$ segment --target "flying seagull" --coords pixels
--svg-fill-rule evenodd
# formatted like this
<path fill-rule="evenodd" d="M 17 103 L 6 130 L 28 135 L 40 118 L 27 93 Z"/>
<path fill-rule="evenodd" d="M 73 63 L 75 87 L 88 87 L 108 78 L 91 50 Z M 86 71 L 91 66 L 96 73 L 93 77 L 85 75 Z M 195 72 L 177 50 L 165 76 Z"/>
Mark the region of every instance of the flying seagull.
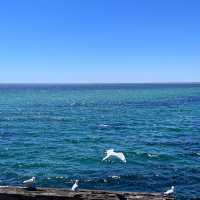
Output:
<path fill-rule="evenodd" d="M 172 186 L 171 189 L 170 189 L 163 193 L 166 195 L 169 195 L 174 193 L 174 186 Z"/>
<path fill-rule="evenodd" d="M 107 154 L 103 159 L 102 161 L 115 157 L 119 159 L 123 162 L 126 163 L 126 159 L 123 153 L 121 152 L 114 152 L 114 149 L 110 149 L 106 151 L 106 155 Z"/>
<path fill-rule="evenodd" d="M 78 187 L 79 180 L 76 180 L 71 189 L 73 191 L 77 192 L 79 189 L 79 185 Z"/>
<path fill-rule="evenodd" d="M 35 188 L 35 183 L 36 177 L 33 176 L 31 179 L 23 181 L 24 186 L 28 188 Z"/>

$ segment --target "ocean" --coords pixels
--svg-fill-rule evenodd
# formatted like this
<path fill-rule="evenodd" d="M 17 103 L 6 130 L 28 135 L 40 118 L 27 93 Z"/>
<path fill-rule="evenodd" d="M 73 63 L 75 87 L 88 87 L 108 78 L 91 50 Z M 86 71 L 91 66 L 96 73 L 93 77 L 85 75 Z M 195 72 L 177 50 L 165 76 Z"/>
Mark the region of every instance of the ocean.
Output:
<path fill-rule="evenodd" d="M 0 84 L 0 185 L 22 185 L 22 181 L 33 176 L 37 176 L 37 186 L 46 187 L 70 188 L 76 179 L 80 179 L 80 188 L 123 191 L 163 192 L 175 185 L 175 194 L 177 199 L 191 199 L 200 198 L 200 84 L 189 84 Z M 127 161 L 126 165 L 115 159 L 112 163 L 102 162 L 106 149 L 112 149 L 125 154 Z"/>

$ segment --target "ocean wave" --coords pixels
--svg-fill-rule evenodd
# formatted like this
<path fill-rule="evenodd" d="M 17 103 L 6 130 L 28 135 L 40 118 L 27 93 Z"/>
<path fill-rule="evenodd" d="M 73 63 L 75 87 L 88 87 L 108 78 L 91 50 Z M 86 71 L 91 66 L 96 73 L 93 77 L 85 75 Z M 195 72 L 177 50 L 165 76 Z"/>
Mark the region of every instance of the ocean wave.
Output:
<path fill-rule="evenodd" d="M 120 179 L 120 176 L 114 175 L 110 177 L 113 179 Z"/>
<path fill-rule="evenodd" d="M 104 127 L 102 128 L 109 127 L 111 126 L 107 124 L 100 124 L 99 127 Z"/>
<path fill-rule="evenodd" d="M 200 156 L 200 152 L 193 152 L 190 154 L 198 157 Z"/>
<path fill-rule="evenodd" d="M 174 158 L 175 157 L 167 154 L 152 153 L 144 152 L 135 152 L 135 155 L 140 157 L 141 158 L 157 159 L 164 160 L 173 160 Z"/>
<path fill-rule="evenodd" d="M 159 157 L 161 155 L 157 154 L 147 153 L 148 157 L 151 157 L 149 158 L 154 157 Z"/>

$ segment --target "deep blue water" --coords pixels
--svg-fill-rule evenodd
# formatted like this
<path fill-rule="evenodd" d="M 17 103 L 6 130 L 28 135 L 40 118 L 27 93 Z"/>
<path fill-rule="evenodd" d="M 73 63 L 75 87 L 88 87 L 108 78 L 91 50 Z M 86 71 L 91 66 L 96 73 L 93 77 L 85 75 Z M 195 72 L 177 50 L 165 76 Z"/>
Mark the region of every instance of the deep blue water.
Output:
<path fill-rule="evenodd" d="M 74 179 L 80 179 L 80 187 L 88 189 L 99 189 L 129 191 L 162 192 L 175 184 L 177 199 L 194 199 L 200 197 L 200 84 L 86 84 L 52 85 L 0 84 L 0 185 L 21 185 L 22 181 L 34 175 L 37 177 L 37 186 L 70 188 Z M 126 164 L 115 161 L 111 164 L 101 161 L 104 155 L 104 151 L 110 148 L 124 152 L 127 160 Z"/>

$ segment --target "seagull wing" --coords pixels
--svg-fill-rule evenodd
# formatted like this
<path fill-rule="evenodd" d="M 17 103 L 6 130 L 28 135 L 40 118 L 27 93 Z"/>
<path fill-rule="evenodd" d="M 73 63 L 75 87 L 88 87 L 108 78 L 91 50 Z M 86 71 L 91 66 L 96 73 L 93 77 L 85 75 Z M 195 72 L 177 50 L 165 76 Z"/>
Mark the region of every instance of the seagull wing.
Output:
<path fill-rule="evenodd" d="M 110 150 L 106 150 L 107 155 L 112 154 L 114 151 L 114 149 L 108 149 Z"/>
<path fill-rule="evenodd" d="M 28 183 L 32 183 L 33 181 L 34 180 L 31 179 L 23 181 L 24 184 Z"/>
<path fill-rule="evenodd" d="M 170 189 L 165 192 L 163 193 L 167 195 L 169 194 L 172 194 L 174 191 L 172 188 Z"/>
<path fill-rule="evenodd" d="M 78 189 L 78 185 L 75 183 L 72 187 L 73 188 L 70 190 L 75 191 Z"/>
<path fill-rule="evenodd" d="M 121 160 L 126 163 L 126 159 L 123 153 L 121 152 L 118 153 L 117 152 L 115 156 Z"/>
<path fill-rule="evenodd" d="M 107 155 L 101 160 L 103 161 L 109 158 L 110 156 L 111 155 Z"/>
<path fill-rule="evenodd" d="M 166 195 L 170 193 L 170 191 L 168 190 L 165 192 L 163 193 L 166 194 Z"/>

